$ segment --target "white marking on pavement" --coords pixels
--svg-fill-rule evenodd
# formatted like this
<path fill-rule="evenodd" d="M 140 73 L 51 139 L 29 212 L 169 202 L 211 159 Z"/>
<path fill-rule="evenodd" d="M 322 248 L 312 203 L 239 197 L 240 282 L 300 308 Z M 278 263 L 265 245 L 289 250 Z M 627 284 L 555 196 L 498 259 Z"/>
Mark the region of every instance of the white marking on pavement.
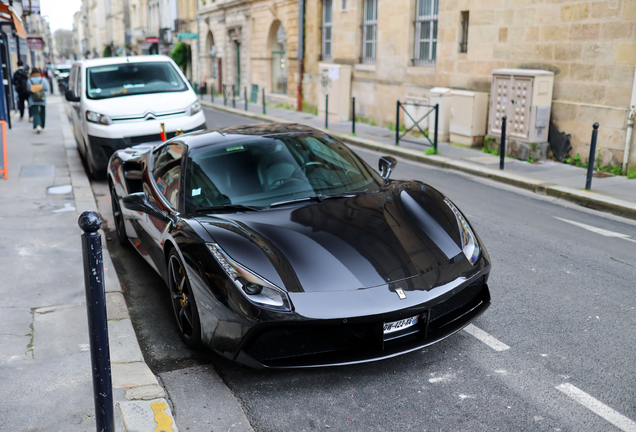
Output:
<path fill-rule="evenodd" d="M 564 393 L 568 396 L 625 432 L 636 432 L 636 422 L 633 421 L 614 410 L 568 382 L 555 387 L 557 389 Z"/>
<path fill-rule="evenodd" d="M 509 349 L 509 346 L 501 342 L 495 338 L 484 331 L 478 328 L 472 324 L 470 324 L 464 328 L 464 332 L 465 331 L 484 343 L 492 348 L 497 351 L 504 351 Z"/>
<path fill-rule="evenodd" d="M 596 227 L 577 222 L 572 221 L 554 216 L 552 217 L 562 221 L 579 227 L 598 234 L 608 237 L 618 238 L 636 243 L 635 239 L 630 238 L 631 236 L 624 234 L 611 231 Z"/>

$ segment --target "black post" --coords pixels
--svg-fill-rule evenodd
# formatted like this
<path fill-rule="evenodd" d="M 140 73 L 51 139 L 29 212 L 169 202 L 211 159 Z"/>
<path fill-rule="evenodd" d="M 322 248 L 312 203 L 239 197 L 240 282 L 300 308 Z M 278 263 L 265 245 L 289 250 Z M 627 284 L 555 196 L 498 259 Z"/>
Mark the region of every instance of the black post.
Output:
<path fill-rule="evenodd" d="M 594 122 L 593 129 L 591 141 L 590 152 L 588 162 L 587 174 L 585 190 L 590 190 L 592 181 L 594 167 L 596 148 L 597 139 L 599 124 Z"/>
<path fill-rule="evenodd" d="M 262 91 L 262 99 L 263 111 L 263 115 L 266 115 L 265 94 L 265 90 L 263 86 Z"/>
<path fill-rule="evenodd" d="M 399 139 L 400 121 L 400 108 L 401 104 L 399 100 L 397 101 L 396 118 L 396 146 L 400 145 L 399 144 Z"/>
<path fill-rule="evenodd" d="M 223 94 L 224 106 L 226 106 L 226 85 L 224 84 L 222 84 Z"/>
<path fill-rule="evenodd" d="M 506 127 L 507 120 L 507 116 L 505 114 L 502 118 L 502 130 L 501 134 L 500 151 L 500 162 L 499 166 L 500 170 L 504 170 L 505 147 Z"/>
<path fill-rule="evenodd" d="M 211 87 L 211 102 L 214 103 L 215 95 L 215 88 L 214 83 Z"/>
<path fill-rule="evenodd" d="M 247 92 L 247 87 L 244 87 L 244 91 L 245 107 L 246 112 L 248 109 Z"/>
<path fill-rule="evenodd" d="M 355 97 L 353 97 L 352 100 L 352 134 L 355 135 L 355 128 L 356 118 L 355 101 Z"/>
<path fill-rule="evenodd" d="M 437 154 L 438 144 L 438 130 L 439 110 L 439 104 L 435 104 L 435 117 L 434 128 L 435 126 L 434 135 L 434 139 L 433 144 L 434 150 L 434 154 Z"/>
<path fill-rule="evenodd" d="M 82 238 L 83 261 L 91 359 L 96 421 L 96 432 L 114 432 L 114 413 L 110 364 L 107 320 L 101 236 L 98 231 L 102 222 L 100 217 L 96 212 L 86 211 L 79 216 L 78 224 L 83 231 Z"/>
<path fill-rule="evenodd" d="M 235 86 L 236 85 L 232 84 L 232 104 L 233 108 L 236 108 L 235 99 L 236 92 L 235 91 Z"/>
<path fill-rule="evenodd" d="M 328 94 L 326 95 L 325 108 L 325 129 L 328 129 Z"/>

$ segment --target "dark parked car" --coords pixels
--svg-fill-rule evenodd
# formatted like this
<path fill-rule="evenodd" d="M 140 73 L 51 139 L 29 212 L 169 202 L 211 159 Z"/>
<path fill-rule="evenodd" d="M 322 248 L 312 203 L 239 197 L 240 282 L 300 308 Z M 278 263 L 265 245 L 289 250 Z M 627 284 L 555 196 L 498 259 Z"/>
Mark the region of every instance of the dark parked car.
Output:
<path fill-rule="evenodd" d="M 380 175 L 341 142 L 318 130 L 295 124 L 261 124 L 185 134 L 155 146 L 139 146 L 115 152 L 110 160 L 108 174 L 117 233 L 123 244 L 131 243 L 166 282 L 181 335 L 190 346 L 203 345 L 232 360 L 250 367 L 293 367 L 346 364 L 376 360 L 412 351 L 442 340 L 468 324 L 487 309 L 491 301 L 487 283 L 491 262 L 480 240 L 460 210 L 440 192 L 421 181 L 388 179 L 397 160 L 387 155 L 379 160 Z"/>

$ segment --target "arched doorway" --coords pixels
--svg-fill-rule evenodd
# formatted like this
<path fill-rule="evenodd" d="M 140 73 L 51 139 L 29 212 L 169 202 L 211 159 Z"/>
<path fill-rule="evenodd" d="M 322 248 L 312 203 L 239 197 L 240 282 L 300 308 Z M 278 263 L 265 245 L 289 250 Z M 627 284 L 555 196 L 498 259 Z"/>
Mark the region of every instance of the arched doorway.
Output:
<path fill-rule="evenodd" d="M 288 61 L 286 57 L 287 45 L 286 33 L 282 24 L 280 21 L 275 21 L 272 25 L 270 32 L 269 44 L 271 55 L 271 88 L 272 93 L 281 94 L 287 94 L 287 73 L 289 66 Z"/>

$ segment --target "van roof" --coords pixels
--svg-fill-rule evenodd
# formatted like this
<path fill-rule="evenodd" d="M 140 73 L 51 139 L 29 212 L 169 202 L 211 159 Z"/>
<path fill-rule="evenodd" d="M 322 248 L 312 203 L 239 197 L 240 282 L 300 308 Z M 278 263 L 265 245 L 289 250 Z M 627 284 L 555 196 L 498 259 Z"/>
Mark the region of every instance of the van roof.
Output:
<path fill-rule="evenodd" d="M 129 62 L 169 62 L 172 60 L 170 58 L 164 55 L 145 55 L 141 56 L 131 56 L 113 57 L 90 59 L 82 60 L 78 62 L 86 67 L 99 66 L 118 64 Z"/>

